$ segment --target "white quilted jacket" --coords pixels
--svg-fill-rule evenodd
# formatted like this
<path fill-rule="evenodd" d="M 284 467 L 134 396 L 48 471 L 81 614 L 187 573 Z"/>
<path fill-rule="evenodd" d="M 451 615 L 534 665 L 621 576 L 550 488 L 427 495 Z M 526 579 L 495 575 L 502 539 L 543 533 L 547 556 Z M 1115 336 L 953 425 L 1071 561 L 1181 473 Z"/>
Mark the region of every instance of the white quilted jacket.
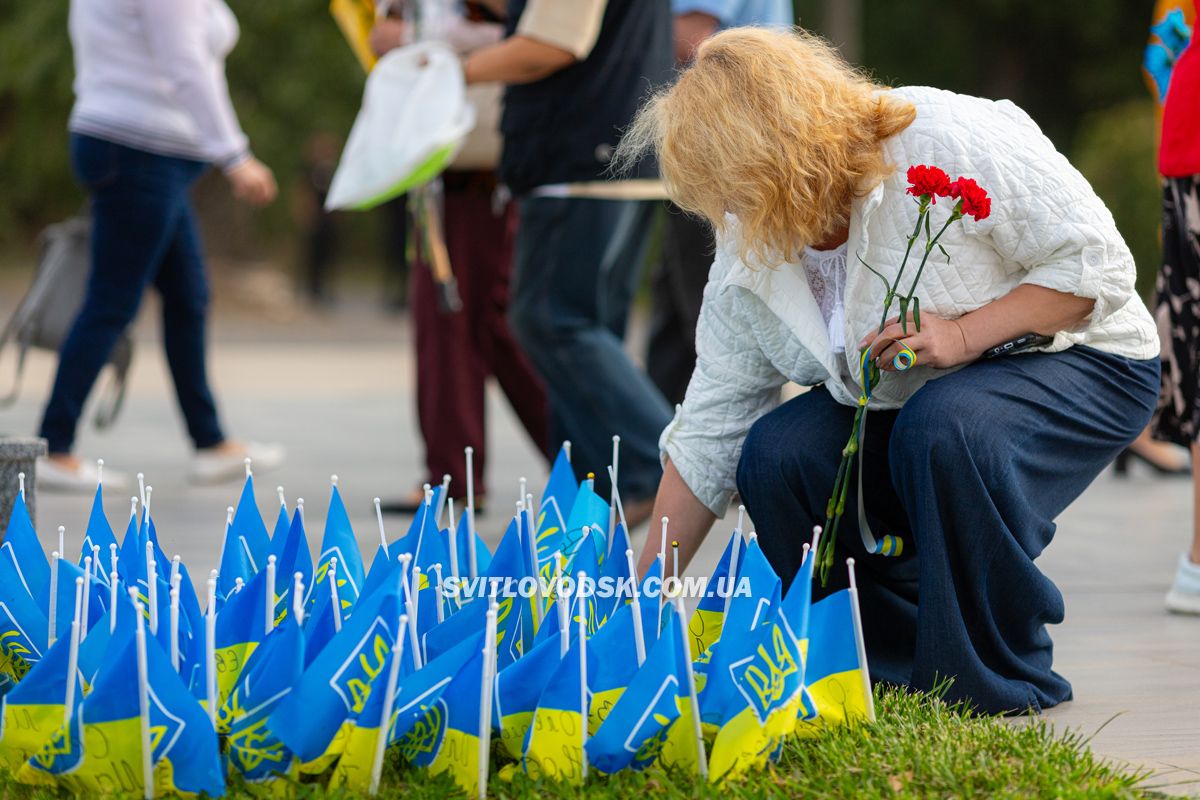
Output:
<path fill-rule="evenodd" d="M 1135 270 L 1132 258 L 1103 202 L 1025 113 L 1009 101 L 992 101 L 924 87 L 889 90 L 917 106 L 916 122 L 883 145 L 896 172 L 853 206 L 848 243 L 844 341 L 850 345 L 846 354 L 834 354 L 819 310 L 798 262 L 790 261 L 771 269 L 746 267 L 737 257 L 736 224 L 719 244 L 705 293 L 697 334 L 698 361 L 683 403 L 659 441 L 664 459 L 669 457 L 693 493 L 718 516 L 723 515 L 735 487 L 736 468 L 744 438 L 753 422 L 778 404 L 782 385 L 789 380 L 805 387 L 823 383 L 840 403 L 856 405 L 858 394 L 853 344 L 878 327 L 884 295 L 883 283 L 857 262 L 856 254 L 891 278 L 899 265 L 917 213 L 913 199 L 905 195 L 907 166 L 918 164 L 938 165 L 952 177 L 974 177 L 992 198 L 992 215 L 978 223 L 966 217 L 941 238 L 953 261 L 931 256 L 917 289 L 923 313 L 956 319 L 1028 282 L 1096 300 L 1093 313 L 1077 330 L 1059 333 L 1045 351 L 1060 351 L 1079 343 L 1132 359 L 1157 358 L 1160 348 L 1154 322 L 1134 290 Z M 918 365 L 906 373 L 888 373 L 873 392 L 872 408 L 896 409 L 925 382 L 951 372 Z M 933 226 L 945 218 L 950 204 L 943 200 L 934 210 Z"/>

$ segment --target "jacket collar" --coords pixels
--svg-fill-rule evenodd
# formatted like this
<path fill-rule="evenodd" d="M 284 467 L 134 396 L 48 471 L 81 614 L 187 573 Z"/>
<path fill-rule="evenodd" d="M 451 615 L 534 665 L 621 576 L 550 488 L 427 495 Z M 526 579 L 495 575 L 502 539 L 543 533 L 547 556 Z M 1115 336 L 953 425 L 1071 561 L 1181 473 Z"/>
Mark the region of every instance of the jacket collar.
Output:
<path fill-rule="evenodd" d="M 757 296 L 803 346 L 820 361 L 832 377 L 840 375 L 838 356 L 833 352 L 819 307 L 810 289 L 798 256 L 772 267 L 749 268 L 738 258 L 722 280 L 718 293 L 723 293 L 735 285 Z M 864 196 L 855 199 L 852 206 L 847 247 L 847 285 L 857 271 L 851 265 L 859 254 L 865 254 L 868 244 L 867 223 L 871 215 L 882 202 L 884 190 L 882 182 Z"/>

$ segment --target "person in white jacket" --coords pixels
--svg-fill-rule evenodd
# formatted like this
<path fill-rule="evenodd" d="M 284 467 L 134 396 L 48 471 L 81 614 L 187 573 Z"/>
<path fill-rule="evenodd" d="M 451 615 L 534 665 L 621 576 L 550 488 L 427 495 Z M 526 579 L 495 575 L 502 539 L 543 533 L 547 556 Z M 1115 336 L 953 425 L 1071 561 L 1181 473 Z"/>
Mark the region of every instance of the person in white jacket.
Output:
<path fill-rule="evenodd" d="M 621 146 L 621 164 L 654 149 L 673 201 L 714 225 L 718 244 L 698 324 L 698 361 L 684 400 L 660 441 L 665 470 L 654 513 L 667 518 L 685 564 L 737 490 L 753 520 L 762 550 L 787 586 L 796 574 L 814 525 L 822 525 L 860 396 L 860 356 L 866 348 L 884 372 L 870 396 L 861 462 L 862 512 L 855 510 L 859 471 L 854 465 L 828 586 L 816 585 L 816 598 L 847 585 L 842 559 L 855 556 L 870 671 L 876 680 L 928 690 L 951 676 L 950 699 L 969 698 L 981 712 L 1020 712 L 1047 708 L 1072 697 L 1069 683 L 1051 670 L 1052 646 L 1045 625 L 1063 620 L 1063 596 L 1033 562 L 1055 534 L 1054 519 L 1143 428 L 1153 409 L 1160 379 L 1156 328 L 1134 289 L 1134 263 L 1106 208 L 1079 174 L 1017 106 L 929 88 L 885 89 L 852 70 L 830 46 L 809 34 L 745 28 L 722 32 L 700 46 L 694 65 L 644 107 Z M 916 164 L 975 179 L 991 196 L 990 212 L 951 225 L 917 283 L 922 323 L 880 325 L 886 286 L 864 263 L 892 279 L 919 213 L 904 174 Z M 1039 342 L 1016 353 L 985 359 L 988 350 L 1012 341 Z M 915 366 L 901 373 L 891 365 L 902 344 L 915 356 Z M 813 388 L 780 406 L 780 388 L 788 381 Z M 870 552 L 871 530 L 905 546 Z M 956 200 L 946 197 L 932 211 L 940 225 Z M 641 556 L 643 571 L 656 557 L 656 541 Z"/>
<path fill-rule="evenodd" d="M 69 25 L 75 60 L 75 103 L 69 122 L 72 167 L 89 197 L 92 222 L 90 279 L 84 303 L 61 349 L 58 370 L 39 432 L 47 441 L 49 454 L 39 465 L 39 485 L 50 490 L 93 491 L 97 480 L 96 468 L 72 454 L 77 423 L 85 401 L 123 330 L 135 319 L 145 290 L 153 284 L 162 298 L 164 346 L 180 407 L 195 450 L 189 477 L 198 483 L 240 478 L 245 457 L 252 457 L 261 470 L 278 465 L 284 457 L 280 446 L 241 443 L 225 437 L 206 373 L 206 324 L 208 288 L 200 237 L 190 197 L 191 185 L 213 164 L 223 172 L 237 198 L 258 206 L 271 202 L 278 191 L 272 172 L 253 156 L 229 98 L 223 61 L 238 39 L 237 19 L 222 0 L 71 0 Z M 109 469 L 104 476 L 110 488 L 129 483 L 127 477 Z"/>

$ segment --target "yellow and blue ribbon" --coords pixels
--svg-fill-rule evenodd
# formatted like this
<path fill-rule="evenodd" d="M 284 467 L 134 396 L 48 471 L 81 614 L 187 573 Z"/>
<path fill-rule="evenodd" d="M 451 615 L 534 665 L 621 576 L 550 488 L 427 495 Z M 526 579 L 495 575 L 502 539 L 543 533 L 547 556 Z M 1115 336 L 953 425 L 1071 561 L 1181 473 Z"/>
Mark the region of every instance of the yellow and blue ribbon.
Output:
<path fill-rule="evenodd" d="M 862 408 L 858 440 L 858 508 L 860 536 L 867 552 L 888 557 L 899 557 L 904 551 L 904 539 L 898 536 L 887 534 L 876 540 L 867 521 L 864 498 L 863 477 L 863 458 L 864 448 L 861 444 L 865 435 L 867 408 L 873 388 L 871 381 L 871 359 L 872 349 L 868 348 L 863 354 L 860 363 L 860 382 L 863 389 L 858 402 Z M 895 340 L 901 349 L 892 359 L 893 367 L 900 372 L 906 371 L 916 365 L 917 357 L 914 351 L 901 341 Z"/>

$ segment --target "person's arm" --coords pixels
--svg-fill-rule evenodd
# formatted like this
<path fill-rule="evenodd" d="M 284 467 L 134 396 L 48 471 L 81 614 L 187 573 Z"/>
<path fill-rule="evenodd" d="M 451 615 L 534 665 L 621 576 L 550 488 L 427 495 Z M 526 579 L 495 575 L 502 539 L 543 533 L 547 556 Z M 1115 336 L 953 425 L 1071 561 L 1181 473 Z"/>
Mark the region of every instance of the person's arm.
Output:
<path fill-rule="evenodd" d="M 656 522 L 665 516 L 669 518 L 669 531 L 671 539 L 679 542 L 680 569 L 687 567 L 718 517 L 695 496 L 670 459 L 665 462 L 664 471 L 655 502 L 651 526 L 652 531 L 658 530 Z M 644 575 L 659 554 L 660 538 L 650 534 L 645 542 L 637 566 L 639 576 Z"/>
<path fill-rule="evenodd" d="M 206 38 L 208 26 L 206 5 L 202 0 L 140 0 L 140 8 L 150 52 L 172 95 L 196 124 L 202 141 L 214 163 L 227 175 L 237 196 L 256 204 L 263 204 L 273 199 L 277 190 L 270 171 L 253 157 L 246 137 L 239 126 L 222 68 L 214 69 Z"/>
<path fill-rule="evenodd" d="M 946 368 L 972 362 L 980 357 L 986 350 L 1030 332 L 1052 336 L 1061 331 L 1075 329 L 1093 312 L 1095 300 L 1032 284 L 1021 284 L 1007 294 L 955 320 L 943 320 L 931 314 L 922 315 L 920 332 L 915 332 L 915 324 L 910 316 L 907 336 L 895 317 L 878 336 L 869 337 L 859 344 L 860 351 L 870 341 L 873 353 L 878 350 L 880 369 L 893 370 L 892 359 L 899 351 L 899 346 L 887 341 L 900 339 L 916 354 L 918 365 Z"/>
<path fill-rule="evenodd" d="M 517 23 L 515 34 L 502 42 L 473 52 L 464 62 L 464 74 L 468 84 L 496 82 L 511 84 L 533 83 L 544 79 L 588 57 L 599 37 L 607 0 L 529 0 Z"/>
<path fill-rule="evenodd" d="M 465 79 L 468 85 L 487 83 L 523 84 L 536 82 L 552 75 L 576 62 L 575 56 L 566 50 L 523 35 L 515 35 L 499 43 L 476 51 L 466 58 L 463 65 Z"/>
<path fill-rule="evenodd" d="M 674 50 L 676 62 L 681 65 L 689 63 L 693 58 L 697 47 L 706 39 L 716 32 L 719 22 L 717 16 L 701 11 L 690 11 L 678 14 L 674 18 Z"/>

